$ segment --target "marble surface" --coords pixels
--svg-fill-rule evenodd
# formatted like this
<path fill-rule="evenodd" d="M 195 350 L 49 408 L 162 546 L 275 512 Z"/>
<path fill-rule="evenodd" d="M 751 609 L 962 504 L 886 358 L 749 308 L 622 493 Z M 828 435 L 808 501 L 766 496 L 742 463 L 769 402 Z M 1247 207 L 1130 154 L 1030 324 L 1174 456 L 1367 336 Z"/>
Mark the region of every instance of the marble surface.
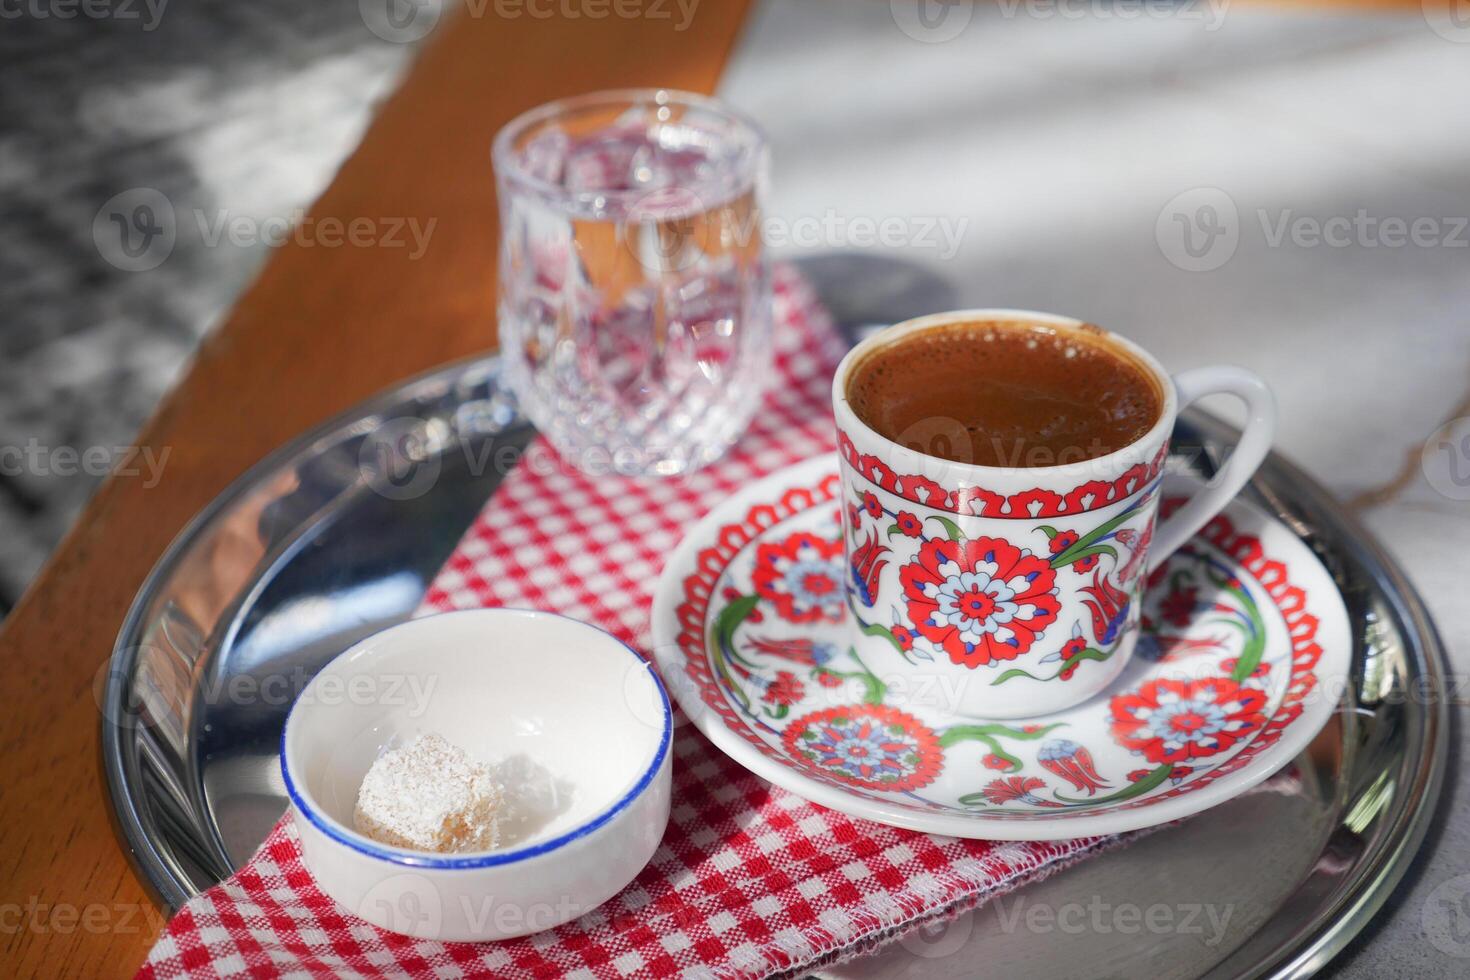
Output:
<path fill-rule="evenodd" d="M 763 122 L 773 143 L 772 223 L 793 233 L 780 254 L 832 264 L 832 252 L 849 252 L 875 270 L 844 311 L 886 319 L 960 306 L 1034 308 L 1088 318 L 1137 339 L 1173 368 L 1234 361 L 1264 374 L 1280 398 L 1279 447 L 1327 485 L 1379 535 L 1421 591 L 1444 635 L 1455 679 L 1470 671 L 1470 605 L 1465 602 L 1470 521 L 1470 420 L 1438 436 L 1441 424 L 1470 414 L 1470 99 L 1470 25 L 1460 32 L 1417 15 L 1350 15 L 1185 4 L 1170 16 L 1102 16 L 1128 6 L 1011 2 L 973 10 L 936 4 L 918 28 L 899 3 L 764 2 L 743 38 L 719 93 Z M 1470 787 L 1451 773 L 1437 827 L 1416 866 L 1369 932 L 1328 969 L 1341 977 L 1466 976 L 1470 955 Z M 899 956 L 885 975 L 923 976 L 924 962 Z M 925 229 L 947 217 L 956 246 Z M 1468 692 L 1452 689 L 1457 736 Z M 887 244 L 870 242 L 866 222 L 890 229 Z M 1418 241 L 1400 239 L 1418 218 Z M 818 231 L 798 240 L 803 221 Z"/>
<path fill-rule="evenodd" d="M 203 336 L 254 275 L 267 251 L 265 244 L 239 244 L 199 232 L 196 215 L 261 222 L 310 204 L 357 142 L 375 104 L 392 86 L 414 48 L 373 34 L 355 4 L 192 0 L 186 4 L 119 5 L 120 19 L 52 16 L 49 4 L 10 4 L 0 19 L 0 356 L 0 616 L 11 607 L 112 463 L 127 465 L 122 455 Z M 171 254 L 155 268 L 135 270 L 108 261 L 94 238 L 94 218 L 118 195 L 135 194 L 150 187 L 172 203 L 178 232 Z M 150 469 L 140 464 L 137 478 L 150 479 Z"/>

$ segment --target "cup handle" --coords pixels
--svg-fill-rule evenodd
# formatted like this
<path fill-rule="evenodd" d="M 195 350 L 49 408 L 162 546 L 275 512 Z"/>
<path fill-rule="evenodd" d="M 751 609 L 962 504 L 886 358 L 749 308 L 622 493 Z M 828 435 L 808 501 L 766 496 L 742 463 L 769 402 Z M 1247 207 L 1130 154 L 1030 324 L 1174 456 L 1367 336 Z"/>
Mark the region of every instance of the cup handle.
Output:
<path fill-rule="evenodd" d="M 1155 569 L 1229 503 L 1249 480 L 1269 452 L 1274 439 L 1276 420 L 1275 398 L 1263 380 L 1252 372 L 1235 366 L 1211 366 L 1185 371 L 1173 376 L 1179 410 L 1206 395 L 1220 393 L 1234 395 L 1246 404 L 1248 418 L 1242 435 L 1234 451 L 1210 484 L 1202 488 L 1170 517 L 1162 522 L 1155 532 L 1147 562 L 1148 571 Z"/>

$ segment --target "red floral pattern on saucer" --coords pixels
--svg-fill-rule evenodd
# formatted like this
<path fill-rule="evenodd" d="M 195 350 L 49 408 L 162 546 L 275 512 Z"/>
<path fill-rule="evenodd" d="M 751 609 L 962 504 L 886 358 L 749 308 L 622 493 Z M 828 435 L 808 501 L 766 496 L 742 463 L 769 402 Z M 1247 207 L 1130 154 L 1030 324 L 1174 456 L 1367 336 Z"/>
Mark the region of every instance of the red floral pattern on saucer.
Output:
<path fill-rule="evenodd" d="M 757 550 L 757 566 L 752 578 L 757 594 L 772 603 L 777 615 L 791 622 L 841 621 L 844 600 L 842 577 L 842 542 L 799 531 L 778 542 L 762 543 Z"/>
<path fill-rule="evenodd" d="M 907 605 L 883 663 L 859 658 L 850 630 L 876 628 L 842 607 L 835 620 L 824 613 L 825 581 L 803 592 L 796 574 L 843 575 L 841 501 L 833 457 L 797 465 L 739 493 L 692 531 L 666 570 L 653 611 L 656 646 L 664 676 L 688 679 L 672 687 L 683 708 L 722 749 L 768 779 L 824 805 L 912 829 L 976 837 L 1035 839 L 1117 832 L 1171 820 L 1222 801 L 1264 780 L 1308 742 L 1336 708 L 1322 676 L 1344 676 L 1351 647 L 1345 612 L 1325 570 L 1290 531 L 1244 504 L 1235 503 L 1153 574 L 1141 599 L 1118 593 L 1099 575 L 1088 603 L 1095 633 L 1111 636 L 1135 605 L 1141 633 L 1132 659 L 1104 696 L 1034 721 L 969 719 L 953 714 L 954 683 L 996 683 L 994 670 L 955 672 L 950 662 L 912 660 L 920 641 L 945 652 L 954 665 L 1035 656 L 1061 664 L 1089 642 L 1081 623 L 1053 637 L 1055 564 L 1067 565 L 1069 528 L 1047 556 L 993 538 L 930 538 L 901 573 Z M 880 541 L 866 555 L 859 537 L 845 572 L 852 580 L 887 557 Z M 908 533 L 896 517 L 889 536 Z M 1152 526 L 1129 532 L 1146 541 Z M 1165 514 L 1183 498 L 1163 500 Z"/>
<path fill-rule="evenodd" d="M 936 735 L 915 717 L 894 708 L 882 705 L 858 704 L 811 713 L 789 723 L 782 738 L 791 757 L 819 775 L 856 786 L 888 790 L 912 790 L 930 783 L 941 768 L 941 753 Z"/>
<path fill-rule="evenodd" d="M 1139 690 L 1112 698 L 1113 735 L 1121 744 L 1143 755 L 1149 762 L 1174 764 L 1211 756 L 1228 750 L 1237 742 L 1262 729 L 1266 696 L 1262 690 L 1244 687 L 1227 677 L 1213 677 L 1195 681 L 1162 679 L 1147 682 Z"/>

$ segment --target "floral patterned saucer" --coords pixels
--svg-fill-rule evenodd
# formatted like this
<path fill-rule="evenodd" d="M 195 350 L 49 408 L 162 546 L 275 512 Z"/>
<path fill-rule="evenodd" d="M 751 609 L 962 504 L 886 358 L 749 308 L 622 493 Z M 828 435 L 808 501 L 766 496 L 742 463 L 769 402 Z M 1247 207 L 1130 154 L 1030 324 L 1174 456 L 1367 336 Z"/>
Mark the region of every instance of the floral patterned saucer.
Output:
<path fill-rule="evenodd" d="M 686 536 L 661 576 L 653 607 L 653 639 L 660 672 L 686 715 L 721 749 L 758 775 L 813 802 L 885 824 L 947 835 L 995 839 L 1049 839 L 1115 833 L 1168 822 L 1228 800 L 1269 777 L 1305 748 L 1340 704 L 1352 648 L 1343 601 L 1327 571 L 1288 528 L 1238 500 L 1152 575 L 1139 605 L 1141 636 L 1132 660 L 1109 690 L 1077 706 L 1048 716 L 999 722 L 954 715 L 956 683 L 1000 683 L 1003 676 L 863 661 L 850 644 L 840 514 L 842 502 L 835 455 L 806 460 L 749 486 L 714 510 Z M 920 635 L 892 656 L 946 662 Z M 1065 646 L 1052 662 L 1019 667 L 1065 675 Z M 1165 513 L 1178 499 L 1173 476 L 1165 483 Z"/>

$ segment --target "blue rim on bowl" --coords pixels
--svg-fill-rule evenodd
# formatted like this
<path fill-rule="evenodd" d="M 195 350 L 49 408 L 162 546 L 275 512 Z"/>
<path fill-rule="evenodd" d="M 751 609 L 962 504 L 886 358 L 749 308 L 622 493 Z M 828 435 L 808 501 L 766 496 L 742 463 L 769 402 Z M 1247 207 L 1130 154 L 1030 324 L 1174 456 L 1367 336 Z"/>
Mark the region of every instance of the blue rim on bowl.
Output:
<path fill-rule="evenodd" d="M 662 713 L 662 728 L 659 744 L 650 763 L 628 791 L 609 807 L 590 820 L 556 837 L 507 852 L 489 852 L 467 857 L 445 857 L 377 844 L 314 808 L 293 780 L 287 761 L 286 742 L 300 699 L 292 706 L 280 736 L 279 762 L 289 800 L 311 823 L 329 837 L 367 856 L 408 867 L 449 869 L 482 868 L 514 863 L 556 850 L 590 834 L 607 823 L 625 809 L 649 787 L 670 752 L 673 730 L 671 705 L 666 691 L 653 665 L 630 646 L 598 627 L 555 612 L 517 607 L 492 607 L 492 609 L 454 610 L 397 624 L 364 639 L 361 643 L 403 626 L 431 619 L 492 611 L 516 612 L 565 620 L 586 627 L 617 643 L 647 671 L 659 696 Z M 354 644 L 322 667 L 323 672 L 360 645 Z"/>

